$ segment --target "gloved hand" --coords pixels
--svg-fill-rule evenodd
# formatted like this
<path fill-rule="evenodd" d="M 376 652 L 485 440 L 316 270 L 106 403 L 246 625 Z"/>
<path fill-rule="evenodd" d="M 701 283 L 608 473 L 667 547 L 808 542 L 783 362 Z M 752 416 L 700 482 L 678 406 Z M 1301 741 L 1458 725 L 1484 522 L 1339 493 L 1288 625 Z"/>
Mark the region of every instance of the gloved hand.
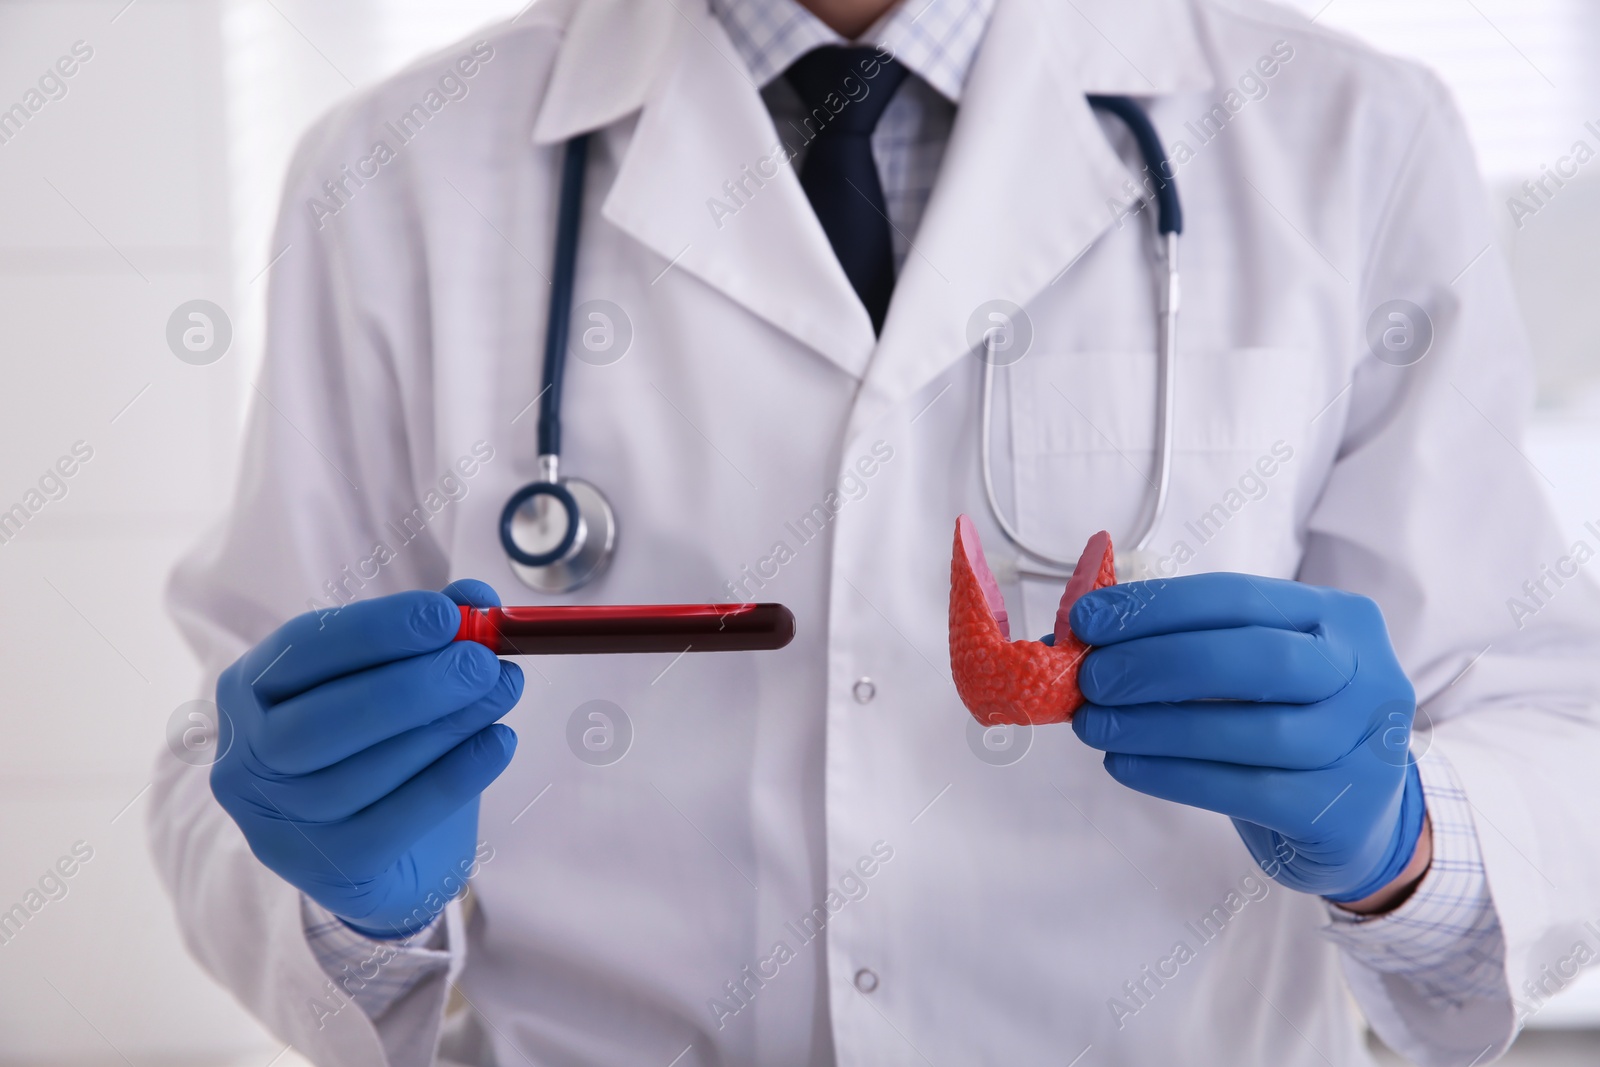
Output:
<path fill-rule="evenodd" d="M 211 768 L 211 788 L 262 863 L 356 929 L 372 937 L 401 937 L 425 927 L 459 890 L 474 867 L 479 794 L 509 765 L 516 735 L 497 720 L 515 705 L 523 690 L 523 672 L 477 643 L 452 641 L 461 620 L 457 605 L 497 606 L 497 594 L 482 582 L 460 581 L 440 593 L 415 591 L 354 603 L 337 611 L 307 613 L 289 621 L 224 671 L 217 684 L 219 757 Z"/>
<path fill-rule="evenodd" d="M 1391 883 L 1411 861 L 1423 828 L 1425 802 L 1409 744 L 1415 694 L 1391 647 L 1381 612 L 1371 599 L 1331 589 L 1240 574 L 1213 573 L 1121 585 L 1087 593 L 1069 615 L 1073 632 L 1092 647 L 1078 674 L 1087 703 L 1076 712 L 1072 728 L 1084 742 L 1107 753 L 1103 764 L 1115 780 L 1145 794 L 1226 814 L 1263 870 L 1287 887 L 1342 902 L 1359 901 Z"/>

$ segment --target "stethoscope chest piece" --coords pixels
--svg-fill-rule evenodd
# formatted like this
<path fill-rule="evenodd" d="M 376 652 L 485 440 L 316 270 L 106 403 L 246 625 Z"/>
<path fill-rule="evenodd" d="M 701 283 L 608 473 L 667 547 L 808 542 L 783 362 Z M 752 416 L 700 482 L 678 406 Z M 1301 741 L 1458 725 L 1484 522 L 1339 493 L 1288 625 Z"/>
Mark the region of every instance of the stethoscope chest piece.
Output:
<path fill-rule="evenodd" d="M 503 508 L 500 524 L 500 538 L 516 577 L 535 591 L 553 595 L 571 592 L 602 574 L 615 552 L 616 516 L 604 494 L 592 483 L 576 478 L 558 479 L 553 456 L 541 457 L 541 477 L 515 493 Z"/>

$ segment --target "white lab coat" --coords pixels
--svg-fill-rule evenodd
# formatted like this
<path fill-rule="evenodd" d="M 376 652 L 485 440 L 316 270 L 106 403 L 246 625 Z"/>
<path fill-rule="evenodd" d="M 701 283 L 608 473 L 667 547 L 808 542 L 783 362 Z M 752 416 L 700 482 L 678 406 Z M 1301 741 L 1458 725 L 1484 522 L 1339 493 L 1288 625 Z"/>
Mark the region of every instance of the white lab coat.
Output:
<path fill-rule="evenodd" d="M 565 395 L 565 470 L 603 485 L 621 519 L 615 565 L 571 602 L 678 602 L 750 597 L 790 604 L 800 632 L 781 653 L 527 660 L 516 760 L 483 799 L 476 917 L 452 931 L 458 984 L 499 1064 L 1364 1064 L 1350 990 L 1389 1040 L 1426 1063 L 1466 1063 L 1513 1032 L 1510 990 L 1567 954 L 1600 896 L 1593 768 L 1600 758 L 1594 588 L 1569 580 L 1519 631 L 1506 603 L 1566 552 L 1517 443 L 1530 392 L 1525 339 L 1488 223 L 1469 145 L 1447 95 L 1431 76 L 1263 6 L 1214 0 L 1000 0 L 968 81 L 938 183 L 878 340 L 787 167 L 718 224 L 706 201 L 772 151 L 772 120 L 701 0 L 543 0 L 513 23 L 484 31 L 492 56 L 403 148 L 386 126 L 426 96 L 470 41 L 368 91 L 315 127 L 291 169 L 271 283 L 269 346 L 233 512 L 174 578 L 175 613 L 212 672 L 339 582 L 365 597 L 475 575 L 515 602 L 546 602 L 517 584 L 496 541 L 501 503 L 535 474 L 535 419 L 561 142 L 595 128 L 576 300 L 611 300 L 631 321 L 631 349 L 611 366 L 571 361 Z M 1001 492 L 1025 532 L 1071 556 L 1097 528 L 1125 536 L 1145 501 L 1153 435 L 1155 286 L 1145 215 L 1117 220 L 1135 157 L 1126 133 L 1088 110 L 1086 91 L 1140 95 L 1175 155 L 1187 222 L 1174 492 L 1158 546 L 1188 545 L 1182 571 L 1233 569 L 1341 586 L 1378 599 L 1434 732 L 1469 792 L 1510 961 L 1507 996 L 1441 1009 L 1408 984 L 1339 964 L 1320 901 L 1275 886 L 1250 900 L 1252 864 L 1227 819 L 1124 790 L 1065 726 L 1038 729 L 1021 761 L 998 767 L 976 757 L 945 653 L 953 520 L 971 512 L 993 556 L 1008 554 L 981 497 L 969 315 L 996 297 L 1027 306 L 1033 347 L 999 382 L 996 437 Z M 321 1064 L 428 1063 L 447 984 L 427 981 L 375 1026 L 351 1006 L 317 1024 L 329 991 L 303 936 L 298 894 L 256 862 L 197 770 L 166 761 L 154 814 L 154 842 L 193 952 L 267 1024 Z M 1431 309 L 1433 349 L 1414 367 L 1380 364 L 1363 338 L 1371 310 L 1397 297 Z M 631 750 L 609 767 L 580 762 L 568 745 L 568 718 L 590 699 L 612 700 L 632 722 Z M 1018 634 L 1047 633 L 1060 582 L 1006 585 Z M 1190 929 L 1230 895 L 1244 902 L 1214 940 Z M 1194 956 L 1160 986 L 1146 978 L 1181 940 Z M 395 154 L 358 188 L 341 169 L 363 167 L 381 139 Z M 478 441 L 494 452 L 468 479 L 442 481 Z M 1278 47 L 1274 76 L 1238 87 Z"/>

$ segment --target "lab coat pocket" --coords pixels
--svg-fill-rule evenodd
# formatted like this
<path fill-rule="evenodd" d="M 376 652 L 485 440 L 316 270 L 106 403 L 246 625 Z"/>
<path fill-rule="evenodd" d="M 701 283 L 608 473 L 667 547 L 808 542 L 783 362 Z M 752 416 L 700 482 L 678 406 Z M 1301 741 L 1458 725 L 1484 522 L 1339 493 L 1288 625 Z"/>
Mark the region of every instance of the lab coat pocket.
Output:
<path fill-rule="evenodd" d="M 1310 353 L 1283 347 L 1180 352 L 1176 376 L 1171 477 L 1168 506 L 1150 547 L 1173 554 L 1173 573 L 1227 569 L 1274 573 L 1299 556 L 1293 504 L 1298 473 L 1293 460 L 1309 436 L 1312 410 Z M 1145 523 L 1157 479 L 1155 445 L 1158 414 L 1157 361 L 1153 352 L 1086 351 L 1030 354 L 1015 365 L 997 372 L 1010 426 L 996 436 L 996 466 L 1001 468 L 1010 452 L 1011 474 L 996 470 L 997 491 L 1009 496 L 1017 527 L 1031 542 L 1062 558 L 1074 558 L 1092 532 L 1107 528 L 1116 544 L 1127 547 Z M 1029 628 L 1051 618 L 1060 582 L 1023 581 Z"/>

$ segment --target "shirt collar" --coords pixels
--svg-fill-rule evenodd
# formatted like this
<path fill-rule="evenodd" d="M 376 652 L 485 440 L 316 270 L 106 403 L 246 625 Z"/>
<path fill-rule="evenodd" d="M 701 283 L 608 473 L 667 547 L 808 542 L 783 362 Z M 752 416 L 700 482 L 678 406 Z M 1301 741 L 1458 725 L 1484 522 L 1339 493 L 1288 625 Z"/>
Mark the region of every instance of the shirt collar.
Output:
<path fill-rule="evenodd" d="M 880 45 L 952 103 L 958 103 L 966 77 L 992 13 L 995 0 L 903 0 L 866 31 L 857 43 Z M 850 43 L 794 0 L 710 0 L 710 7 L 744 61 L 759 88 L 778 78 L 794 61 L 819 46 Z"/>
<path fill-rule="evenodd" d="M 966 56 L 943 73 L 918 59 L 912 64 L 921 78 L 952 99 L 968 95 L 969 68 L 975 67 L 978 47 L 1011 3 L 1023 8 L 1053 52 L 1052 75 L 1082 92 L 1152 97 L 1211 89 L 1216 84 L 1205 40 L 1209 5 L 1192 0 L 1069 0 L 949 0 L 949 10 L 980 9 L 981 20 L 935 18 L 931 11 L 889 17 L 906 19 L 915 35 L 932 19 L 930 27 L 968 26 L 972 47 L 947 49 L 950 58 Z M 684 37 L 713 31 L 719 42 L 729 36 L 720 17 L 715 27 L 702 25 L 714 17 L 703 0 L 541 0 L 506 34 L 529 34 L 541 40 L 555 30 L 562 39 L 531 133 L 534 144 L 548 145 L 613 124 L 661 96 L 660 77 L 680 61 Z M 786 67 L 765 60 L 769 82 Z M 902 59 L 920 52 L 916 47 L 901 47 Z M 749 65 L 729 53 L 728 62 Z M 930 0 L 943 11 L 946 3 Z"/>

